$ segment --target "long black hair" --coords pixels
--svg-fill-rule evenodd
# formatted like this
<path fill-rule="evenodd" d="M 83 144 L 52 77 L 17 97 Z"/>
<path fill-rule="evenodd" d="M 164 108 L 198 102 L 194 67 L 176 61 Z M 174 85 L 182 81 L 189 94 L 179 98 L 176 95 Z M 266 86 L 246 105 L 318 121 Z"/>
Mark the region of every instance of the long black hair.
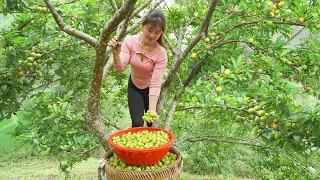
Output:
<path fill-rule="evenodd" d="M 163 33 L 160 36 L 158 40 L 157 40 L 160 45 L 164 46 L 162 40 L 162 36 L 165 31 L 166 27 L 166 20 L 165 16 L 162 11 L 158 10 L 156 10 L 152 11 L 148 16 L 146 16 L 142 23 L 142 25 L 152 24 L 153 25 L 160 25 Z"/>

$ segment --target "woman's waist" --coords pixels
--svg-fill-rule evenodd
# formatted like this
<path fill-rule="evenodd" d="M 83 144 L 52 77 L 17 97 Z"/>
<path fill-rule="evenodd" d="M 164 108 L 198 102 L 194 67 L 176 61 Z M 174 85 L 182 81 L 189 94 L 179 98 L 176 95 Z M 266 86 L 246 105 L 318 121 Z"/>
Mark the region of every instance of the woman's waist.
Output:
<path fill-rule="evenodd" d="M 130 79 L 131 79 L 134 86 L 139 89 L 144 89 L 149 88 L 151 79 L 151 77 L 142 77 L 136 76 L 133 74 L 132 73 Z"/>

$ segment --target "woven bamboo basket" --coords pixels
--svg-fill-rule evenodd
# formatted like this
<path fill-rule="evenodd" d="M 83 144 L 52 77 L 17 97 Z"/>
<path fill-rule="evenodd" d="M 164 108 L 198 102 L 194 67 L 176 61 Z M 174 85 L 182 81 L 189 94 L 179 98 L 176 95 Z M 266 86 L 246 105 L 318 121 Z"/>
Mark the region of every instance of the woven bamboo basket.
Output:
<path fill-rule="evenodd" d="M 177 148 L 171 146 L 169 151 L 177 155 L 177 161 L 172 164 L 166 167 L 160 169 L 141 171 L 140 172 L 134 171 L 130 171 L 120 170 L 116 169 L 107 163 L 105 164 L 104 168 L 107 180 L 179 180 L 182 170 L 183 160 L 181 155 Z M 114 151 L 110 150 L 104 158 L 107 160 L 108 159 L 113 155 Z"/>

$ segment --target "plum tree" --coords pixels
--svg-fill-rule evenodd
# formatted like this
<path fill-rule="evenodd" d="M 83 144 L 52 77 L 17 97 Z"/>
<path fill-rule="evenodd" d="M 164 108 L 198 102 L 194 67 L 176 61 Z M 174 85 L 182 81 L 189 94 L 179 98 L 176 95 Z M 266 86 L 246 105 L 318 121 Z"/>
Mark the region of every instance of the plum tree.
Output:
<path fill-rule="evenodd" d="M 182 127 L 192 127 L 196 134 L 210 135 L 218 133 L 207 127 L 213 123 L 226 135 L 252 137 L 251 130 L 256 131 L 254 139 L 263 141 L 264 145 L 284 148 L 311 149 L 306 144 L 319 148 L 319 124 L 315 124 L 319 105 L 312 104 L 310 110 L 297 103 L 297 97 L 319 97 L 319 41 L 315 36 L 319 29 L 316 4 L 309 1 L 294 2 L 278 1 L 266 1 L 226 2 L 213 0 L 209 3 L 204 1 L 176 4 L 170 7 L 160 6 L 167 16 L 167 28 L 163 36 L 164 43 L 168 53 L 168 65 L 164 76 L 158 103 L 157 112 L 160 126 L 167 129 L 180 130 L 181 126 L 178 122 L 189 118 Z M 127 35 L 138 31 L 140 17 L 144 15 L 139 7 L 157 7 L 156 3 L 143 6 L 150 1 L 131 1 L 118 2 L 101 6 L 100 1 L 75 1 L 63 4 L 37 1 L 34 7 L 3 5 L 4 13 L 18 12 L 10 30 L 4 30 L 0 37 L 1 67 L 0 77 L 1 81 L 1 104 L 0 113 L 1 119 L 8 118 L 20 109 L 31 113 L 27 114 L 29 126 L 16 130 L 37 148 L 36 140 L 41 139 L 30 135 L 35 133 L 40 137 L 46 137 L 44 145 L 57 144 L 47 148 L 46 152 L 51 153 L 83 151 L 81 146 L 89 149 L 98 143 L 108 150 L 107 138 L 113 129 L 118 127 L 114 123 L 126 117 L 118 103 L 126 102 L 125 81 L 129 74 L 128 70 L 120 75 L 112 71 L 112 61 L 110 61 L 110 51 L 105 44 L 115 32 L 121 41 Z M 288 49 L 288 45 L 300 34 L 300 28 L 311 35 L 301 43 Z M 239 115 L 239 127 L 245 129 L 246 134 L 226 130 L 237 126 L 234 120 Z M 79 131 L 86 123 L 90 124 L 91 131 Z M 68 166 L 76 162 L 71 159 L 82 159 L 72 154 Z M 83 144 L 73 140 L 75 136 L 83 139 Z M 32 106 L 24 107 L 24 100 L 29 100 Z M 309 139 L 301 141 L 308 134 Z M 210 42 L 202 37 L 210 37 Z M 182 110 L 178 102 L 184 104 Z M 232 73 L 228 72 L 226 68 L 232 69 Z M 201 123 L 209 125 L 198 127 Z M 65 128 L 68 133 L 60 131 Z M 291 33 L 297 30 L 297 35 Z M 123 103 L 121 107 L 127 106 Z"/>

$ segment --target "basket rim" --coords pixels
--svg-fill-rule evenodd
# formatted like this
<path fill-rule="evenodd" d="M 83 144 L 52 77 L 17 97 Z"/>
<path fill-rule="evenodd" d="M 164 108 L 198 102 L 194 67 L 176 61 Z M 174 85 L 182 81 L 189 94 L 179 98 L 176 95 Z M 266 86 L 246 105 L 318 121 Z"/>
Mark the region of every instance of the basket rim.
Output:
<path fill-rule="evenodd" d="M 135 127 L 133 128 L 129 128 L 117 131 L 110 135 L 108 139 L 108 144 L 114 149 L 127 151 L 132 152 L 151 152 L 153 151 L 165 149 L 171 146 L 175 140 L 175 137 L 173 133 L 168 130 L 162 128 L 152 127 Z M 130 132 L 130 130 L 149 130 L 147 129 L 154 131 L 163 131 L 168 134 L 170 138 L 169 142 L 163 145 L 158 147 L 148 148 L 139 149 L 135 148 L 128 148 L 115 144 L 112 140 L 113 137 L 126 131 Z"/>

